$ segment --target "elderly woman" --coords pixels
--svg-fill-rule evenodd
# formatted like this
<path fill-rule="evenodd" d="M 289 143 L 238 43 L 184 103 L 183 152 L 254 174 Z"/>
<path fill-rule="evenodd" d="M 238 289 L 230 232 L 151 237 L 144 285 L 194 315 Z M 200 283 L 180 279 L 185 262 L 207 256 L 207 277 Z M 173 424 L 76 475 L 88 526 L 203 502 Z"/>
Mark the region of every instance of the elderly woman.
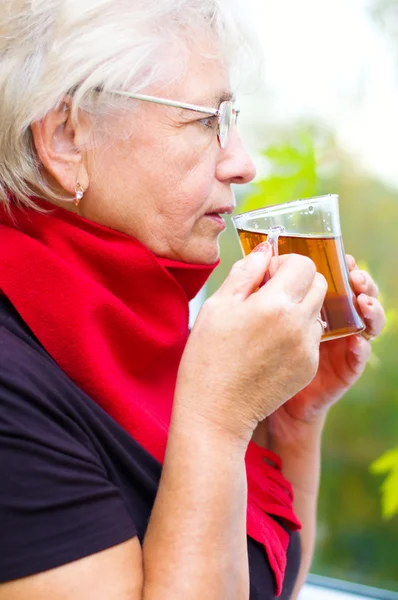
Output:
<path fill-rule="evenodd" d="M 370 341 L 359 336 L 320 345 L 322 330 L 317 319 L 326 291 L 326 282 L 308 258 L 291 255 L 272 266 L 270 246 L 266 244 L 235 265 L 221 289 L 205 303 L 188 341 L 188 305 L 218 262 L 218 238 L 225 226 L 222 216 L 235 208 L 231 185 L 251 182 L 256 172 L 238 134 L 230 77 L 233 61 L 248 44 L 238 16 L 219 0 L 9 0 L 0 15 L 0 293 L 0 521 L 1 525 L 0 600 L 198 600 L 259 600 L 296 598 L 308 570 L 313 550 L 321 436 L 327 410 L 360 376 L 370 353 Z M 370 338 L 383 329 L 384 315 L 373 280 L 349 258 L 352 283 Z M 262 285 L 271 263 L 272 278 Z"/>

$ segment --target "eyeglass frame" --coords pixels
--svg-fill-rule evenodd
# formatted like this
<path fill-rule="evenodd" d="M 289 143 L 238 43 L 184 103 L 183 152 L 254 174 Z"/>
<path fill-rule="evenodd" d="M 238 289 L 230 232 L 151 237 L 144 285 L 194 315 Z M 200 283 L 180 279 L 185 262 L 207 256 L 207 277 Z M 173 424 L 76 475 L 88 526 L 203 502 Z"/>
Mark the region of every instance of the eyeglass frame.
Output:
<path fill-rule="evenodd" d="M 135 94 L 121 90 L 109 90 L 110 93 L 157 104 L 178 108 L 179 108 L 218 117 L 218 122 L 217 137 L 220 148 L 224 150 L 227 146 L 231 126 L 228 129 L 227 134 L 224 139 L 221 132 L 221 128 L 222 106 L 230 108 L 232 120 L 230 125 L 236 125 L 240 112 L 240 110 L 233 108 L 233 102 L 228 100 L 221 102 L 221 103 L 218 109 L 207 107 L 203 107 L 199 106 L 166 99 L 148 95 L 139 94 Z"/>

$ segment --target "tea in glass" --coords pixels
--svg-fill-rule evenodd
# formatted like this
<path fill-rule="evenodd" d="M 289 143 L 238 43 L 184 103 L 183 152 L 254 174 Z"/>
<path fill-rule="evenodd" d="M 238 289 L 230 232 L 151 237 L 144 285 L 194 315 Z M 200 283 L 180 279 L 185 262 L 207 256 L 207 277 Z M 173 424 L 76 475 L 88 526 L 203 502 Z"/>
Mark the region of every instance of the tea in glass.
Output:
<path fill-rule="evenodd" d="M 314 262 L 318 270 L 328 281 L 328 289 L 320 317 L 327 324 L 321 340 L 328 340 L 359 333 L 366 328 L 358 313 L 355 294 L 350 286 L 348 273 L 340 227 L 337 196 L 327 196 L 283 204 L 235 216 L 233 220 L 244 255 L 248 254 L 259 244 L 268 240 L 276 248 L 279 255 L 294 253 L 310 257 Z"/>

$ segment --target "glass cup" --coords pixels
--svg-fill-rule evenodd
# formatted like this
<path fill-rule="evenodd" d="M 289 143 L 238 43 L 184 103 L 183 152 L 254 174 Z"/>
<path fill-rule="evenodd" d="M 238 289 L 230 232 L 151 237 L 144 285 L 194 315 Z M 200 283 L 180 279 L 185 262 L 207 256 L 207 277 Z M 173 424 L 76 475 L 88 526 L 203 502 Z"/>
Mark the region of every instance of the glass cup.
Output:
<path fill-rule="evenodd" d="M 337 194 L 294 201 L 244 213 L 232 218 L 244 255 L 248 254 L 261 242 L 270 241 L 275 256 L 294 253 L 310 257 L 314 262 L 318 271 L 323 274 L 328 283 L 328 289 L 320 317 L 324 322 L 324 330 L 322 341 L 358 334 L 366 328 L 358 313 L 355 294 L 351 288 L 342 239 Z"/>

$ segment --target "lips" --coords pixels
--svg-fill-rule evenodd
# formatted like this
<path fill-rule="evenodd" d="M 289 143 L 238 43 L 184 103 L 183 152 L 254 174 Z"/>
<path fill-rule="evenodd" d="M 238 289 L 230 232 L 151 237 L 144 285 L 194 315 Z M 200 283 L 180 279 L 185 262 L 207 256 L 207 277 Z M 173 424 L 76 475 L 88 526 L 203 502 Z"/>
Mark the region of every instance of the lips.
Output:
<path fill-rule="evenodd" d="M 224 206 L 217 208 L 213 211 L 208 211 L 205 216 L 220 216 L 223 214 L 230 214 L 232 213 L 234 209 L 234 205 L 226 205 L 228 206 Z"/>

